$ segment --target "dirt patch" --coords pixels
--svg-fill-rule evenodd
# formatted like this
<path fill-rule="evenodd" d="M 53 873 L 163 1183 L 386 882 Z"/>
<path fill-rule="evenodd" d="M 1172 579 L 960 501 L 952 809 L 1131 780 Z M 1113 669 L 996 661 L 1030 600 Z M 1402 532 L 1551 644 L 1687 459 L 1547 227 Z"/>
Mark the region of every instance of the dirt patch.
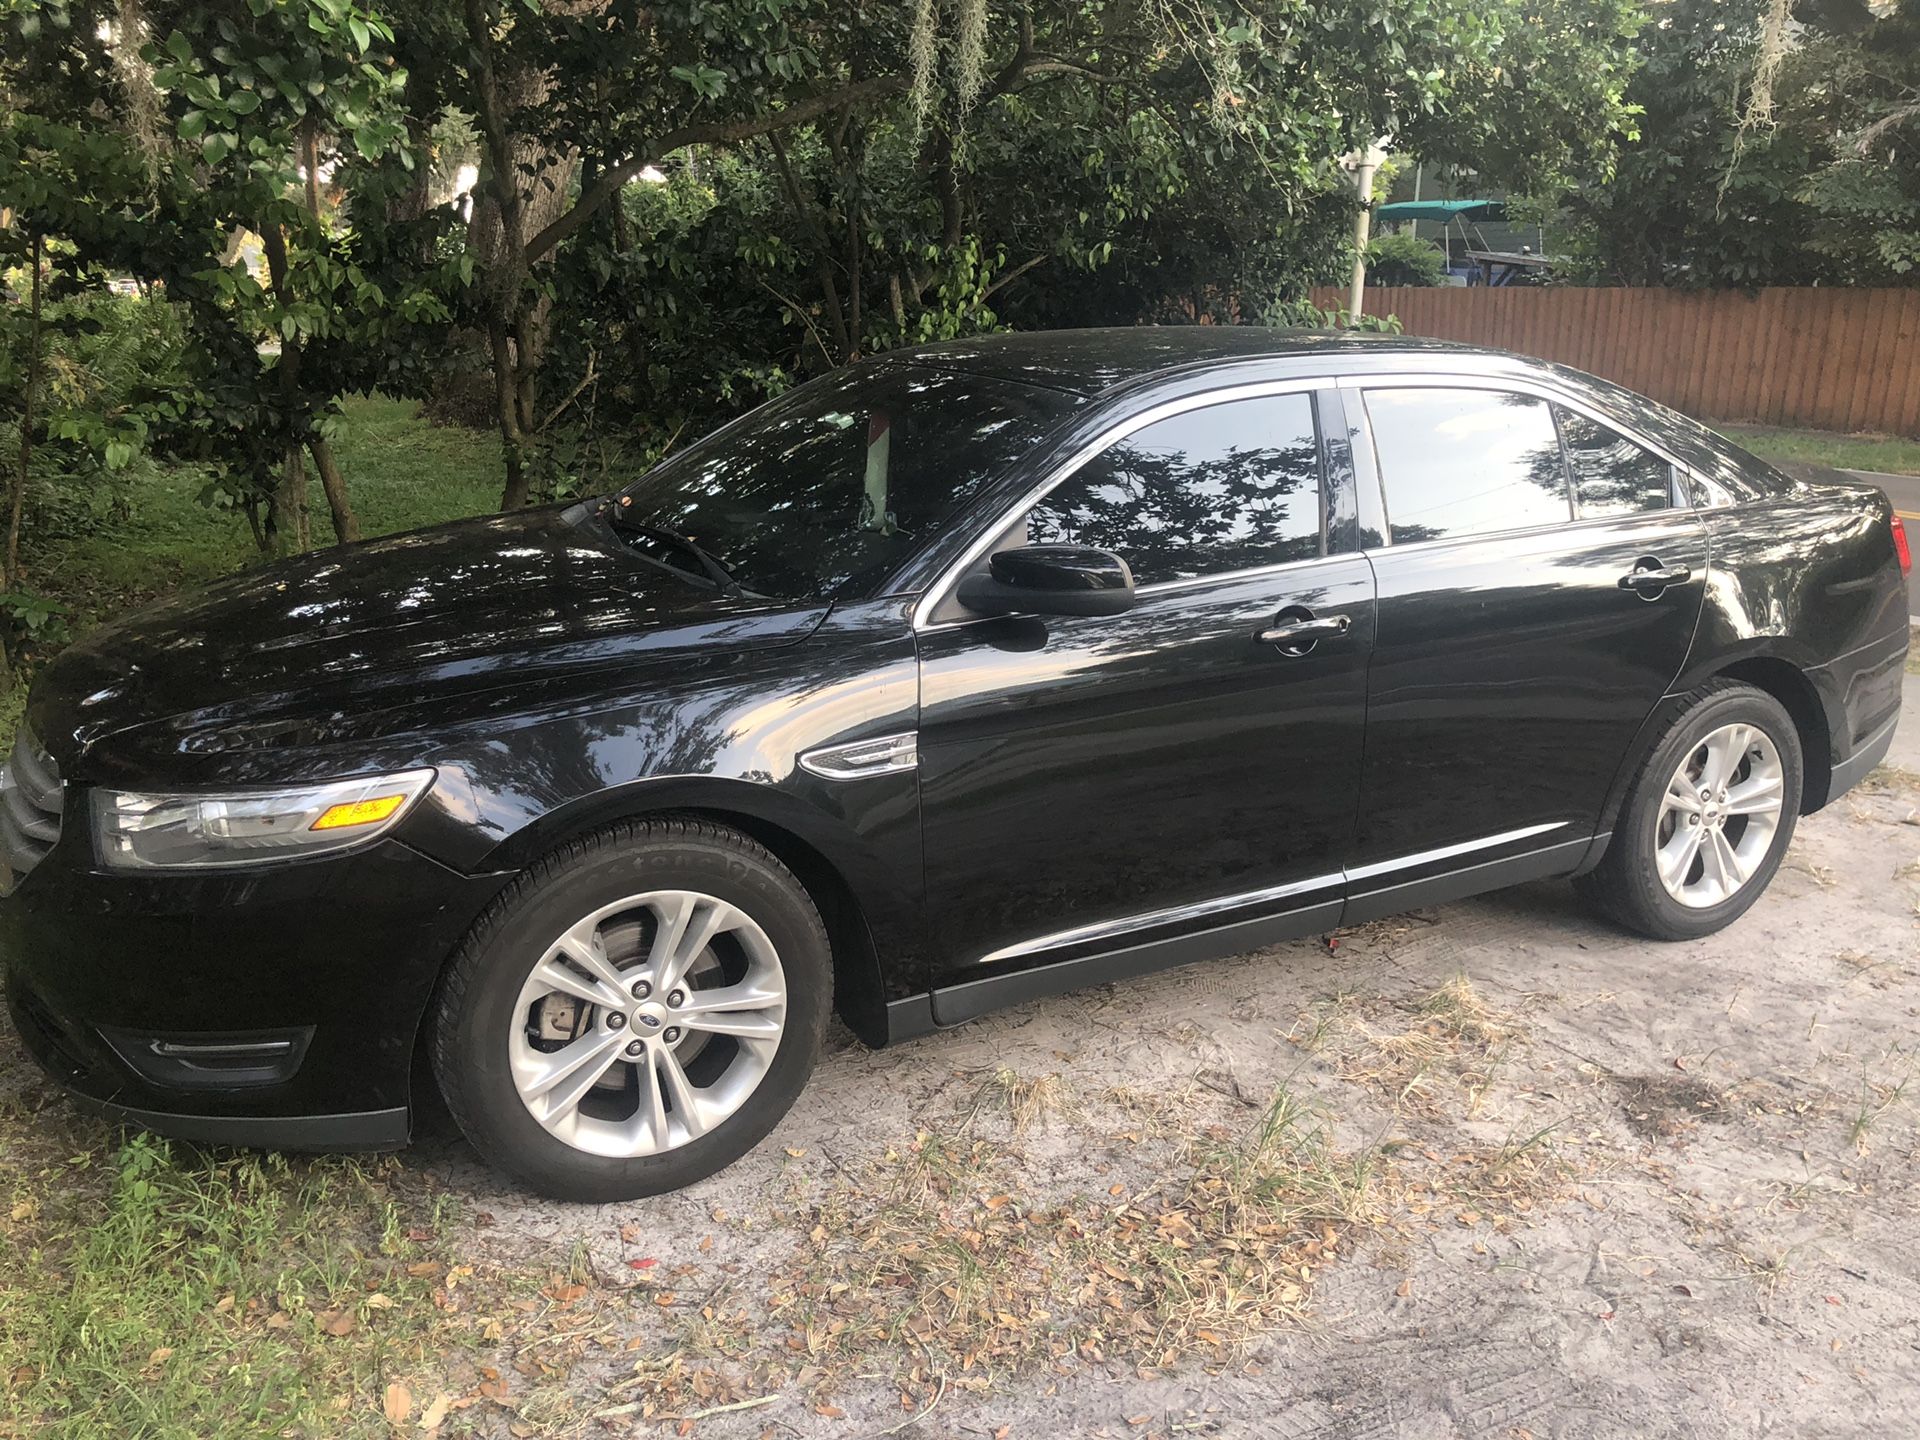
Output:
<path fill-rule="evenodd" d="M 1710 1086 L 1691 1076 L 1614 1076 L 1620 1092 L 1622 1114 L 1629 1129 L 1644 1139 L 1668 1138 L 1690 1130 L 1701 1120 L 1725 1122 L 1727 1114 L 1722 1097 Z"/>

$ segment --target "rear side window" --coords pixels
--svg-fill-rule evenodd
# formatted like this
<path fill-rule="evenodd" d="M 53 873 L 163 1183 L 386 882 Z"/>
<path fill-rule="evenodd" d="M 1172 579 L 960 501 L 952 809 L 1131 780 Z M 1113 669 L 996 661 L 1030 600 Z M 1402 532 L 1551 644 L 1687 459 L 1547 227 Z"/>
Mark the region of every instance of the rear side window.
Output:
<path fill-rule="evenodd" d="M 1560 445 L 1548 403 L 1533 396 L 1491 390 L 1413 387 L 1367 390 L 1364 397 L 1384 486 L 1390 538 L 1396 545 L 1567 522 L 1571 513 Z"/>
<path fill-rule="evenodd" d="M 1583 518 L 1628 514 L 1669 509 L 1671 504 L 1671 465 L 1627 437 L 1579 412 L 1555 406 L 1574 486 L 1578 513 Z"/>
<path fill-rule="evenodd" d="M 1126 559 L 1138 585 L 1195 578 L 1319 557 L 1321 550 L 1319 447 L 1311 395 L 1287 394 L 1224 403 L 1189 411 L 1140 429 L 1088 461 L 1034 506 L 1028 517 L 1027 544 L 1081 544 L 1116 552 Z"/>

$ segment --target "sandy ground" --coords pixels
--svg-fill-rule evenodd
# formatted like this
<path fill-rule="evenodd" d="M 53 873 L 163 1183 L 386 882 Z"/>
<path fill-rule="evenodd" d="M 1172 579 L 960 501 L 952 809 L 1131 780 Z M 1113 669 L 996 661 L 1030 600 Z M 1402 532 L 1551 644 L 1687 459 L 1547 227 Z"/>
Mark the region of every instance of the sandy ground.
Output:
<path fill-rule="evenodd" d="M 445 1389 L 468 1397 L 442 1434 L 544 1436 L 1267 1437 L 1887 1436 L 1920 1434 L 1920 1049 L 1920 674 L 1887 769 L 1802 827 L 1771 892 L 1728 933 L 1680 946 L 1649 945 L 1588 917 L 1566 885 L 1539 885 L 1017 1010 L 882 1053 L 837 1032 L 809 1090 L 768 1142 L 725 1174 L 676 1196 L 603 1208 L 550 1204 L 503 1186 L 439 1118 L 401 1162 L 396 1184 L 460 1197 L 457 1249 L 475 1273 L 456 1301 L 475 1346 L 448 1356 Z M 1300 1107 L 1276 1162 L 1245 1168 L 1278 1095 Z"/>
<path fill-rule="evenodd" d="M 766 1144 L 726 1174 L 679 1196 L 606 1208 L 548 1205 L 499 1186 L 446 1136 L 415 1147 L 408 1165 L 470 1200 L 477 1257 L 568 1253 L 597 1288 L 635 1288 L 593 1312 L 598 1333 L 559 1362 L 520 1366 L 523 1433 L 652 1426 L 635 1411 L 593 1419 L 640 1394 L 669 1417 L 713 1408 L 685 1394 L 668 1401 L 633 1379 L 671 1343 L 660 1314 L 697 1293 L 725 1336 L 701 1364 L 732 1377 L 708 1401 L 777 1400 L 700 1417 L 692 1433 L 960 1436 L 1879 1436 L 1920 1433 L 1920 1182 L 1915 1039 L 1920 1000 L 1920 790 L 1896 776 L 1805 820 L 1772 892 L 1728 933 L 1669 947 L 1628 938 L 1585 915 L 1566 885 L 1533 886 L 1320 940 L 1048 1001 L 884 1053 L 839 1037 L 798 1107 Z M 1162 1368 L 1077 1350 L 1048 1364 L 912 1374 L 914 1339 L 809 1366 L 814 1341 L 796 1341 L 788 1296 L 798 1257 L 849 1242 L 809 1231 L 861 1177 L 933 1136 L 960 1136 L 994 1157 L 974 1178 L 1041 1209 L 1059 1197 L 1164 1194 L 1186 1135 L 1244 1134 L 1282 1084 L 1321 1110 L 1344 1152 L 1382 1155 L 1376 1201 L 1307 1279 L 1299 1313 L 1261 1327 L 1243 1346 L 1189 1351 Z M 1496 1016 L 1494 1039 L 1420 1068 L 1394 1064 L 1392 1036 L 1420 1030 L 1422 1000 L 1459 975 Z M 1446 1179 L 1456 1156 L 1524 1154 L 1530 1178 L 1476 1203 Z M 1920 772 L 1920 675 L 1890 764 Z M 1064 1277 L 1054 1276 L 1054 1315 L 1072 1310 Z"/>

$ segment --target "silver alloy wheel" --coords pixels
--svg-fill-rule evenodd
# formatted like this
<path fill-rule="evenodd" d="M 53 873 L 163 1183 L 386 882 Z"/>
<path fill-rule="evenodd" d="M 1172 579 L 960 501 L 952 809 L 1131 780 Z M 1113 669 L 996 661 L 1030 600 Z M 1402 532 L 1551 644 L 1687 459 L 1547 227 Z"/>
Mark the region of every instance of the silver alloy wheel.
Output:
<path fill-rule="evenodd" d="M 588 914 L 555 940 L 531 971 L 519 994 L 508 1041 L 511 1072 L 521 1100 L 539 1123 L 563 1143 L 596 1155 L 626 1158 L 664 1153 L 707 1134 L 738 1111 L 766 1075 L 780 1046 L 787 1006 L 786 982 L 778 953 L 763 929 L 741 909 L 710 895 L 689 891 L 657 891 L 631 896 Z M 565 1016 L 564 1036 L 547 1034 L 554 1014 Z"/>
<path fill-rule="evenodd" d="M 1689 751 L 1669 781 L 1656 819 L 1655 858 L 1661 881 L 1671 898 L 1690 908 L 1709 908 L 1733 898 L 1761 866 L 1779 828 L 1785 773 L 1776 745 L 1764 731 L 1748 723 L 1733 723 L 1711 731 Z"/>

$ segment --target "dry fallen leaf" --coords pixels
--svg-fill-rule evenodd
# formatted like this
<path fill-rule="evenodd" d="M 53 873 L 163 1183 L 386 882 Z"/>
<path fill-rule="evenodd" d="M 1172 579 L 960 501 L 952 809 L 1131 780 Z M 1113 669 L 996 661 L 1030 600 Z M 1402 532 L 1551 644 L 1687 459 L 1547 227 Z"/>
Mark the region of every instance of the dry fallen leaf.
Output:
<path fill-rule="evenodd" d="M 336 1337 L 343 1337 L 351 1333 L 356 1328 L 357 1320 L 350 1310 L 316 1312 L 316 1317 L 324 1333 Z"/>
<path fill-rule="evenodd" d="M 409 1389 L 403 1382 L 391 1382 L 386 1388 L 383 1403 L 383 1412 L 386 1418 L 391 1424 L 398 1425 L 405 1422 L 412 1410 L 412 1397 Z"/>
<path fill-rule="evenodd" d="M 440 1392 L 422 1414 L 419 1421 L 419 1428 L 423 1431 L 433 1431 L 440 1426 L 453 1404 L 455 1397 L 448 1392 Z"/>
<path fill-rule="evenodd" d="M 840 1419 L 845 1418 L 845 1411 L 839 1407 L 829 1404 L 823 1404 L 814 1406 L 814 1412 L 822 1417 L 832 1419 Z"/>
<path fill-rule="evenodd" d="M 173 1347 L 159 1347 L 152 1351 L 147 1362 L 147 1368 L 156 1368 L 165 1362 L 174 1352 Z"/>

